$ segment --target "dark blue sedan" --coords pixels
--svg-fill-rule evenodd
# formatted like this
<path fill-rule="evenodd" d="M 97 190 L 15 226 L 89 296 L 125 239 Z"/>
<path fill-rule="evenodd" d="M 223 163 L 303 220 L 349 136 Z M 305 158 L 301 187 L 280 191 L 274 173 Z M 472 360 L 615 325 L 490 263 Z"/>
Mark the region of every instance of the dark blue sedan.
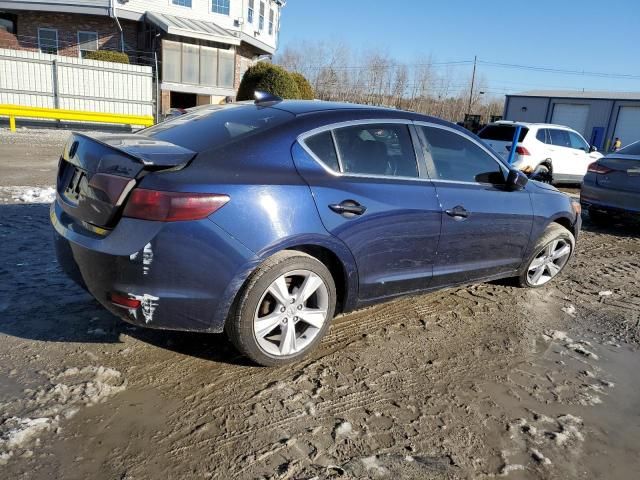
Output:
<path fill-rule="evenodd" d="M 514 276 L 521 286 L 540 287 L 562 271 L 573 252 L 581 223 L 579 205 L 551 186 L 531 181 L 510 167 L 477 137 L 449 122 L 413 113 L 365 106 L 319 102 L 267 100 L 250 103 L 201 108 L 135 134 L 96 137 L 74 134 L 66 145 L 59 166 L 56 201 L 51 210 L 59 262 L 68 273 L 110 311 L 131 323 L 154 328 L 226 333 L 239 350 L 261 365 L 276 365 L 300 359 L 319 343 L 334 315 L 397 297 L 450 286 Z"/>

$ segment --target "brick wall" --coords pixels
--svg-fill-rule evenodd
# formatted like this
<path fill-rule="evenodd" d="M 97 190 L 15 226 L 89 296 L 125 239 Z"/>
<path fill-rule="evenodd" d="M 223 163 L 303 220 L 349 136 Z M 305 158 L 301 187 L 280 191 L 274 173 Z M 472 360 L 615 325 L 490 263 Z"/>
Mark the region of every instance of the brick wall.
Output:
<path fill-rule="evenodd" d="M 243 75 L 247 68 L 254 63 L 253 58 L 260 54 L 255 50 L 245 43 L 240 44 L 242 45 L 236 47 L 235 68 L 235 77 L 234 88 L 237 92 Z"/>
<path fill-rule="evenodd" d="M 106 16 L 101 16 L 47 12 L 18 12 L 17 17 L 17 32 L 15 36 L 6 32 L 0 31 L 0 47 L 34 51 L 38 51 L 38 28 L 52 28 L 58 30 L 58 55 L 78 57 L 79 53 L 77 42 L 77 31 L 97 32 L 98 36 L 98 45 L 100 49 L 120 50 L 120 32 L 114 19 Z M 133 52 L 138 49 L 138 22 L 120 19 L 124 34 L 125 51 Z"/>

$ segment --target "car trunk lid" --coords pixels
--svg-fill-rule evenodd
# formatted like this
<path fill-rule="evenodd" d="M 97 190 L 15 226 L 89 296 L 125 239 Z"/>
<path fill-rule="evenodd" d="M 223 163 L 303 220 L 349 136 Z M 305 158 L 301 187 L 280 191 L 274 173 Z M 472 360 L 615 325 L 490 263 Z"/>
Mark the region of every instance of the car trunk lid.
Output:
<path fill-rule="evenodd" d="M 194 158 L 195 152 L 171 143 L 136 134 L 95 137 L 74 133 L 65 146 L 59 165 L 56 189 L 60 205 L 66 213 L 87 227 L 113 228 L 120 217 L 125 199 L 131 190 L 144 175 L 154 171 L 181 168 Z"/>
<path fill-rule="evenodd" d="M 615 157 L 599 159 L 598 164 L 608 170 L 607 173 L 598 173 L 596 177 L 596 181 L 599 186 L 610 189 L 640 193 L 640 157 L 636 156 L 616 155 Z"/>

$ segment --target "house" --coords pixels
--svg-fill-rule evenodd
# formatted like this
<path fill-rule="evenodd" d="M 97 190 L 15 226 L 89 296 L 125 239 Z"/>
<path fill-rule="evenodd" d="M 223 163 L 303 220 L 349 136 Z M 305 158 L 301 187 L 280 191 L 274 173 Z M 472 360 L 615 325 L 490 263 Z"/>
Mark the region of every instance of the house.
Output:
<path fill-rule="evenodd" d="M 111 50 L 125 52 L 133 63 L 158 66 L 160 104 L 163 113 L 173 107 L 184 108 L 207 103 L 218 103 L 235 94 L 245 70 L 260 58 L 271 56 L 277 48 L 281 9 L 285 6 L 285 0 L 0 0 L 0 48 L 37 51 L 61 56 L 82 57 L 93 50 Z"/>
<path fill-rule="evenodd" d="M 615 138 L 620 138 L 624 146 L 640 139 L 640 92 L 605 92 L 549 90 L 538 90 L 506 95 L 504 119 L 536 123 L 550 123 L 568 126 L 582 134 L 587 141 L 601 150 L 607 150 Z"/>

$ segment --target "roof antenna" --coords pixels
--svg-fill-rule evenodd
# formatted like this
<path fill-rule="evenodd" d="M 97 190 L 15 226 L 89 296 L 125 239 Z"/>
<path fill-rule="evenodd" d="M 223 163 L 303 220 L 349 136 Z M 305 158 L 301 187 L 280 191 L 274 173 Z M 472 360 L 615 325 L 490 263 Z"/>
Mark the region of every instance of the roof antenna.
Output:
<path fill-rule="evenodd" d="M 254 94 L 255 101 L 254 104 L 259 105 L 269 103 L 274 103 L 284 101 L 281 97 L 271 94 L 267 92 L 261 91 L 256 90 Z"/>

